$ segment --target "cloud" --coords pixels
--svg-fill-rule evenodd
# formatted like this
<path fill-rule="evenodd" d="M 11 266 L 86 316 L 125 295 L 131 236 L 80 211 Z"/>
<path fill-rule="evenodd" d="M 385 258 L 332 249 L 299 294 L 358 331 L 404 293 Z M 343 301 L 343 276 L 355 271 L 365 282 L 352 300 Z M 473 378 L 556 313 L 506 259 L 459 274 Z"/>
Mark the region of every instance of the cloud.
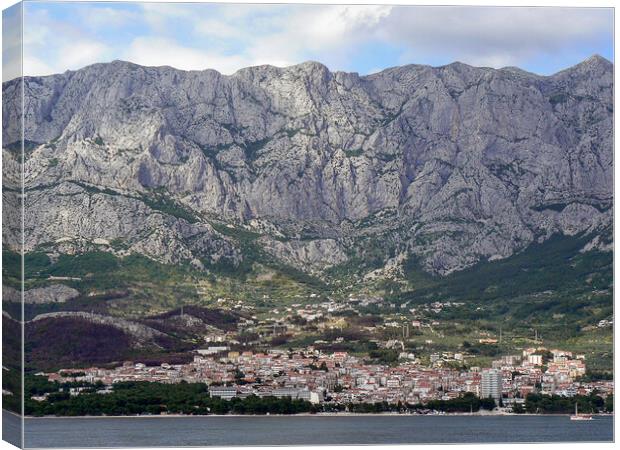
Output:
<path fill-rule="evenodd" d="M 390 11 L 392 7 L 380 6 L 318 6 L 302 5 L 294 7 L 288 5 L 280 8 L 278 14 L 265 15 L 265 9 L 255 6 L 231 13 L 229 8 L 221 8 L 217 18 L 195 19 L 194 30 L 198 35 L 210 37 L 211 44 L 226 49 L 232 45 L 240 48 L 237 53 L 242 57 L 238 60 L 247 65 L 269 64 L 279 66 L 295 64 L 310 59 L 316 59 L 328 65 L 338 68 L 354 53 L 354 48 L 367 40 L 373 30 Z M 228 18 L 229 22 L 223 21 L 222 17 Z"/>
<path fill-rule="evenodd" d="M 201 35 L 222 38 L 243 38 L 247 37 L 245 31 L 238 26 L 215 19 L 206 19 L 198 22 L 195 27 L 196 32 Z"/>
<path fill-rule="evenodd" d="M 108 30 L 113 29 L 118 29 L 129 25 L 138 20 L 141 20 L 140 16 L 134 12 L 128 11 L 124 9 L 120 9 L 113 7 L 103 7 L 88 5 L 88 8 L 85 8 L 80 11 L 79 15 L 81 23 L 87 28 L 93 30 L 100 30 L 104 29 Z"/>
<path fill-rule="evenodd" d="M 122 59 L 128 60 L 146 66 L 170 66 L 185 70 L 212 68 L 216 68 L 223 73 L 232 73 L 247 63 L 243 58 L 235 55 L 227 56 L 198 49 L 181 46 L 172 41 L 163 38 L 151 37 L 141 37 L 133 40 L 126 52 L 122 55 Z"/>
<path fill-rule="evenodd" d="M 359 51 L 370 44 L 384 44 L 400 49 L 400 56 L 392 65 L 416 62 L 438 64 L 459 60 L 470 64 L 497 67 L 508 65 L 524 65 L 538 59 L 567 57 L 586 44 L 595 49 L 602 39 L 612 40 L 613 20 L 610 9 L 590 8 L 564 8 L 452 7 L 396 7 L 380 5 L 212 5 L 144 4 L 147 22 L 174 41 L 175 20 L 183 21 L 184 29 L 180 34 L 193 34 L 199 43 L 206 38 L 202 48 L 211 52 L 211 61 L 220 60 L 225 66 L 212 67 L 225 73 L 231 71 L 235 60 L 242 64 L 269 64 L 278 65 L 296 63 L 309 59 L 319 60 L 334 69 L 355 68 Z M 238 58 L 228 56 L 232 47 Z M 197 69 L 201 68 L 186 62 L 185 65 Z M 377 67 L 371 62 L 366 62 L 367 67 Z M 222 55 L 215 59 L 218 50 Z"/>
<path fill-rule="evenodd" d="M 21 32 L 22 14 L 21 3 L 2 11 L 2 37 L 3 41 L 2 56 L 3 63 L 2 66 L 2 78 L 4 82 L 19 77 L 22 73 L 22 39 Z"/>
<path fill-rule="evenodd" d="M 70 69 L 77 69 L 89 64 L 103 60 L 108 51 L 108 47 L 98 42 L 86 39 L 81 39 L 72 43 L 65 43 L 64 46 L 65 51 L 59 52 L 58 66 Z"/>
<path fill-rule="evenodd" d="M 301 62 L 309 57 L 315 56 L 325 63 L 336 62 L 334 56 L 342 59 L 348 49 L 366 41 L 373 30 L 391 12 L 391 7 L 381 6 L 340 6 L 313 6 L 295 11 L 283 19 L 278 31 L 266 36 L 259 36 L 250 43 L 247 51 L 256 61 L 267 61 L 271 58 L 277 58 Z"/>
<path fill-rule="evenodd" d="M 458 60 L 474 65 L 485 65 L 495 67 L 526 64 L 529 59 L 547 56 L 557 56 L 557 52 L 569 53 L 586 44 L 593 44 L 605 37 L 611 42 L 611 33 L 613 29 L 613 17 L 609 9 L 591 8 L 544 8 L 540 7 L 520 8 L 503 7 L 499 8 L 485 7 L 470 8 L 466 7 L 421 7 L 394 10 L 386 19 L 378 32 L 379 38 L 405 47 L 404 59 L 420 58 L 425 60 L 442 58 L 448 61 Z"/>
<path fill-rule="evenodd" d="M 209 5 L 208 9 L 194 5 L 159 4 L 143 4 L 142 9 L 150 30 L 157 30 L 156 35 L 138 37 L 131 43 L 129 51 L 124 53 L 125 57 L 140 64 L 169 65 L 184 69 L 198 69 L 213 68 L 223 73 L 230 74 L 241 68 L 252 65 L 268 64 L 282 66 L 299 63 L 309 59 L 321 59 L 324 63 L 336 62 L 345 58 L 348 49 L 364 39 L 370 29 L 376 26 L 382 18 L 388 15 L 391 7 L 381 6 L 353 6 L 271 5 L 267 7 L 260 5 Z M 188 35 L 193 38 L 194 45 L 186 44 Z M 330 52 L 330 58 L 325 58 L 322 54 L 328 48 Z M 181 31 L 178 27 L 179 22 L 183 24 Z"/>
<path fill-rule="evenodd" d="M 293 14 L 287 21 L 289 25 L 284 32 L 287 36 L 314 51 L 326 49 L 330 46 L 345 45 L 362 41 L 368 38 L 367 33 L 380 24 L 382 20 L 389 16 L 392 8 L 388 6 L 369 6 L 365 5 L 357 6 L 341 6 L 328 6 L 314 7 L 310 11 Z"/>
<path fill-rule="evenodd" d="M 63 72 L 67 70 L 75 70 L 90 64 L 107 60 L 114 52 L 112 48 L 86 31 L 89 27 L 84 27 L 84 23 L 80 21 L 65 22 L 53 17 L 47 9 L 35 10 L 25 9 L 24 19 L 25 27 L 23 43 L 23 51 L 24 75 L 45 75 Z"/>
<path fill-rule="evenodd" d="M 55 67 L 51 67 L 45 62 L 39 59 L 32 55 L 25 55 L 23 61 L 23 65 L 24 73 L 28 74 L 47 75 L 57 73 L 60 71 Z"/>
<path fill-rule="evenodd" d="M 141 3 L 139 5 L 144 22 L 149 26 L 150 30 L 161 34 L 165 34 L 169 27 L 169 23 L 174 20 L 180 20 L 193 22 L 197 19 L 196 15 L 191 12 L 196 6 L 187 5 L 180 3 Z"/>
<path fill-rule="evenodd" d="M 28 73 L 47 71 L 60 72 L 96 62 L 123 59 L 146 65 L 168 65 L 187 70 L 212 68 L 228 74 L 248 65 L 270 64 L 279 66 L 299 63 L 310 59 L 322 62 L 333 70 L 351 70 L 366 73 L 390 66 L 412 63 L 439 65 L 457 60 L 474 65 L 498 67 L 512 65 L 547 72 L 566 67 L 596 52 L 612 55 L 613 10 L 597 8 L 417 7 L 374 5 L 337 5 L 154 3 L 129 4 L 45 3 L 26 3 L 28 29 L 24 41 Z"/>

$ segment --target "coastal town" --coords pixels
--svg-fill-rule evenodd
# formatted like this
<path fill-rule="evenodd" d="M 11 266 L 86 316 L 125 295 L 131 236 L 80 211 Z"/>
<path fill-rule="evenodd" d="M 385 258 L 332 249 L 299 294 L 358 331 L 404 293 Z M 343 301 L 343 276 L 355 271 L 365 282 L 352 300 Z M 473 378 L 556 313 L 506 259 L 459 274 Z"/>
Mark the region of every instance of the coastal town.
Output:
<path fill-rule="evenodd" d="M 586 365 L 584 356 L 563 350 L 538 347 L 524 349 L 521 354 L 507 355 L 493 361 L 491 367 L 483 368 L 473 366 L 466 369 L 449 367 L 451 362 L 462 360 L 463 354 L 446 352 L 432 355 L 430 366 L 421 365 L 415 355 L 402 352 L 398 364 L 391 365 L 369 364 L 362 357 L 344 352 L 324 353 L 312 347 L 296 350 L 273 349 L 263 353 L 231 351 L 226 345 L 207 347 L 196 352 L 192 362 L 185 364 L 165 364 L 153 366 L 128 361 L 116 368 L 62 369 L 56 372 L 37 374 L 58 383 L 79 382 L 99 385 L 97 393 L 103 395 L 113 392 L 115 383 L 140 381 L 166 383 L 206 383 L 209 387 L 209 395 L 227 400 L 252 396 L 300 399 L 316 404 L 326 403 L 341 404 L 386 402 L 392 404 L 423 404 L 433 400 L 451 400 L 470 393 L 480 398 L 492 398 L 504 411 L 509 412 L 523 404 L 528 394 L 554 395 L 568 397 L 596 394 L 604 398 L 613 395 L 613 380 L 584 381 Z M 78 396 L 85 387 L 71 387 L 71 396 Z M 48 394 L 31 397 L 37 401 L 45 401 Z"/>

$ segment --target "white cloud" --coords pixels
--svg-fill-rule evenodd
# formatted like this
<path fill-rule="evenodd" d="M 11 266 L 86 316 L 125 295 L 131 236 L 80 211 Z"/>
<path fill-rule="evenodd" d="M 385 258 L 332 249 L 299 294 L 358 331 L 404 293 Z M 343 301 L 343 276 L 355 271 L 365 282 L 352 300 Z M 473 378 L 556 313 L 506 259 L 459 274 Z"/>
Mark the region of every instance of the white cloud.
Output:
<path fill-rule="evenodd" d="M 247 37 L 247 32 L 241 27 L 237 26 L 215 19 L 207 19 L 199 21 L 196 24 L 194 29 L 196 33 L 207 36 L 210 36 L 220 38 L 243 38 Z"/>
<path fill-rule="evenodd" d="M 25 26 L 23 44 L 23 51 L 24 75 L 46 75 L 63 72 L 67 70 L 76 70 L 90 64 L 108 60 L 114 52 L 111 47 L 93 37 L 84 31 L 87 27 L 83 28 L 84 23 L 78 22 L 69 23 L 53 19 L 46 9 L 32 11 L 26 8 L 24 19 Z"/>
<path fill-rule="evenodd" d="M 136 38 L 120 57 L 144 65 L 168 65 L 187 70 L 210 68 L 229 74 L 245 66 L 266 64 L 284 66 L 302 62 L 313 57 L 320 59 L 318 54 L 329 49 L 332 61 L 345 58 L 347 48 L 369 37 L 370 33 L 390 11 L 392 7 L 382 6 L 349 6 L 271 5 L 267 7 L 260 5 L 223 5 L 213 6 L 202 14 L 197 14 L 196 5 L 160 4 L 143 4 L 144 17 L 153 34 Z M 175 20 L 183 20 L 183 35 L 195 35 L 196 45 L 186 46 L 173 33 Z M 200 48 L 203 39 L 207 39 L 206 43 Z M 237 50 L 231 53 L 231 46 Z"/>
<path fill-rule="evenodd" d="M 59 52 L 59 59 L 57 65 L 60 67 L 65 67 L 72 70 L 78 69 L 86 65 L 104 60 L 108 49 L 105 45 L 91 40 L 81 39 L 70 44 L 66 43 L 64 45 L 63 51 Z"/>
<path fill-rule="evenodd" d="M 135 39 L 129 46 L 122 58 L 145 66 L 170 66 L 185 70 L 200 70 L 208 68 L 215 68 L 223 73 L 232 73 L 247 64 L 246 60 L 239 56 L 228 56 L 192 48 L 181 46 L 172 41 L 163 38 L 147 37 L 141 37 Z"/>
<path fill-rule="evenodd" d="M 170 19 L 182 18 L 187 28 L 187 33 L 194 33 L 197 37 L 209 39 L 204 50 L 209 52 L 209 61 L 222 66 L 209 66 L 228 74 L 236 63 L 251 65 L 263 64 L 284 65 L 298 63 L 308 59 L 317 59 L 335 70 L 351 66 L 357 50 L 370 42 L 387 43 L 401 50 L 400 64 L 438 61 L 447 62 L 458 60 L 471 64 L 498 67 L 509 65 L 522 65 L 533 58 L 542 58 L 563 51 L 571 51 L 583 42 L 590 42 L 601 35 L 601 30 L 612 30 L 610 10 L 561 8 L 408 7 L 362 5 L 225 5 L 213 6 L 207 14 L 197 14 L 193 5 L 144 4 L 148 22 L 159 30 L 170 29 Z M 229 56 L 227 45 L 233 42 L 237 45 L 236 58 Z M 186 61 L 182 67 L 203 68 Z M 175 41 L 168 32 L 168 40 Z"/>
<path fill-rule="evenodd" d="M 381 6 L 327 6 L 306 7 L 281 18 L 277 32 L 259 36 L 249 41 L 246 52 L 256 64 L 268 64 L 278 65 L 275 61 L 298 63 L 311 58 L 318 59 L 322 62 L 337 69 L 344 63 L 353 47 L 369 39 L 381 20 L 389 15 L 391 7 Z"/>
<path fill-rule="evenodd" d="M 117 29 L 128 25 L 140 19 L 139 15 L 126 10 L 121 10 L 111 7 L 101 7 L 92 5 L 88 5 L 88 8 L 83 9 L 80 15 L 80 19 L 85 26 L 90 29 Z"/>
<path fill-rule="evenodd" d="M 491 66 L 522 65 L 535 60 L 554 58 L 570 59 L 580 48 L 599 48 L 601 39 L 611 39 L 613 16 L 609 9 L 468 7 L 420 7 L 357 5 L 301 5 L 142 3 L 137 9 L 90 5 L 75 9 L 75 14 L 52 20 L 47 12 L 48 4 L 30 3 L 25 46 L 29 70 L 60 72 L 96 62 L 123 59 L 146 65 L 168 65 L 188 70 L 212 68 L 228 74 L 248 65 L 270 64 L 279 66 L 299 63 L 309 59 L 319 60 L 335 71 L 359 66 L 362 57 L 366 58 L 361 65 L 367 69 L 387 63 L 379 53 L 374 60 L 368 48 L 389 48 L 392 53 L 390 65 L 413 63 L 441 64 L 457 60 L 470 64 Z"/>
<path fill-rule="evenodd" d="M 312 9 L 294 14 L 285 21 L 289 24 L 284 29 L 283 34 L 292 41 L 297 41 L 299 45 L 312 50 L 326 50 L 329 46 L 340 45 L 360 41 L 368 38 L 367 32 L 371 30 L 390 14 L 392 8 L 388 6 L 329 6 L 313 7 Z"/>
<path fill-rule="evenodd" d="M 445 59 L 462 61 L 470 64 L 496 67 L 525 64 L 531 58 L 550 56 L 562 51 L 572 51 L 579 46 L 600 38 L 601 34 L 612 30 L 612 16 L 609 9 L 567 8 L 517 8 L 422 7 L 418 8 L 395 9 L 383 22 L 377 33 L 381 39 L 407 48 L 403 56 L 413 62 L 413 58 L 424 59 L 434 55 L 442 55 Z"/>
<path fill-rule="evenodd" d="M 23 69 L 25 74 L 50 75 L 58 72 L 57 68 L 49 66 L 47 63 L 39 59 L 34 56 L 29 54 L 24 56 L 23 63 Z"/>
<path fill-rule="evenodd" d="M 182 18 L 191 21 L 195 20 L 196 16 L 191 13 L 191 6 L 189 7 L 181 3 L 141 3 L 140 6 L 143 12 L 143 19 L 149 26 L 153 32 L 165 34 L 167 29 L 168 20 Z"/>
<path fill-rule="evenodd" d="M 22 13 L 20 4 L 6 9 L 2 12 L 2 38 L 3 42 L 2 49 L 2 78 L 4 82 L 19 77 L 22 73 L 22 48 L 21 23 Z"/>

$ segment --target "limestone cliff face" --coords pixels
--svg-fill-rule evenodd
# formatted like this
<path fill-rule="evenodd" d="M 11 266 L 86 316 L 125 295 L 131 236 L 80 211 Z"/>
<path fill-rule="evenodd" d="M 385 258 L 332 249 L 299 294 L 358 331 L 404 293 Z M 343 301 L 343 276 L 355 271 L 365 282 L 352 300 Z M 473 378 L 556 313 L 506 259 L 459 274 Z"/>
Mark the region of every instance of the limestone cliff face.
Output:
<path fill-rule="evenodd" d="M 319 63 L 310 62 L 286 68 L 250 67 L 227 77 L 211 70 L 186 72 L 167 67 L 151 68 L 118 61 L 52 76 L 25 78 L 25 131 L 26 249 L 53 242 L 61 249 L 76 251 L 123 241 L 124 251 L 139 252 L 166 262 L 192 261 L 197 264 L 242 260 L 244 254 L 233 238 L 212 228 L 214 221 L 262 234 L 259 244 L 284 261 L 311 270 L 343 262 L 368 250 L 370 241 L 379 241 L 385 263 L 399 255 L 414 255 L 427 271 L 443 274 L 469 266 L 480 260 L 504 258 L 555 233 L 573 234 L 604 230 L 612 223 L 612 176 L 613 64 L 596 56 L 548 78 L 513 68 L 477 68 L 458 63 L 436 68 L 416 65 L 393 68 L 368 76 L 330 71 Z M 17 121 L 19 90 L 15 81 L 3 84 L 4 151 L 14 156 L 18 130 L 9 125 Z"/>

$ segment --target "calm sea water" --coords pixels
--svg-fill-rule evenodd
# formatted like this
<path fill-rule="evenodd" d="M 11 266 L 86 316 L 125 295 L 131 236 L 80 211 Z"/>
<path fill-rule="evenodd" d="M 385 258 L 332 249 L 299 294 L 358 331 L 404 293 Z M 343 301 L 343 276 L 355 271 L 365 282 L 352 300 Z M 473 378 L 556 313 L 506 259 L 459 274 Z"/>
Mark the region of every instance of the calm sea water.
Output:
<path fill-rule="evenodd" d="M 597 442 L 613 440 L 613 417 L 596 417 L 591 421 L 570 421 L 567 416 L 275 416 L 247 417 L 149 417 L 111 418 L 57 418 L 25 419 L 25 447 L 89 447 L 158 446 L 282 445 L 435 443 L 550 442 L 583 441 Z"/>

